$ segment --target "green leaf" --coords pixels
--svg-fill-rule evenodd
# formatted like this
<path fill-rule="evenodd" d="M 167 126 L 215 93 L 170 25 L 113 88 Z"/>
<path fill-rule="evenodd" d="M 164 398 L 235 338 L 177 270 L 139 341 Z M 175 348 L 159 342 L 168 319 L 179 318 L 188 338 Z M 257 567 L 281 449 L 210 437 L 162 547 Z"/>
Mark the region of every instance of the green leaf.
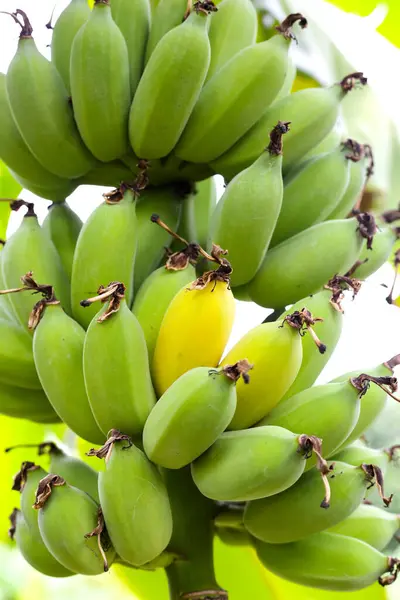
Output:
<path fill-rule="evenodd" d="M 0 161 L 0 198 L 5 198 L 16 199 L 23 188 L 14 180 L 4 163 Z M 9 204 L 4 202 L 0 202 L 0 238 L 4 239 L 5 238 L 10 212 Z"/>

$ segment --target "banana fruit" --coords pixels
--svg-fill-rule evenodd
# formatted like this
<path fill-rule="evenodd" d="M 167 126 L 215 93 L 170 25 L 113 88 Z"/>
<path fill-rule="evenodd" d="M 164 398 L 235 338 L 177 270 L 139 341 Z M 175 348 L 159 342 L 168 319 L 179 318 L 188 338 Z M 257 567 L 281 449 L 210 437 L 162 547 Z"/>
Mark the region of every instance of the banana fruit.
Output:
<path fill-rule="evenodd" d="M 63 267 L 69 279 L 71 279 L 74 254 L 78 237 L 83 224 L 81 220 L 78 216 L 69 206 L 66 202 L 61 203 L 53 203 L 48 209 L 48 213 L 42 224 L 42 228 L 55 247 L 59 255 Z"/>
<path fill-rule="evenodd" d="M 152 17 L 151 27 L 146 48 L 145 62 L 148 62 L 155 48 L 163 37 L 171 30 L 181 24 L 187 15 L 188 0 L 160 0 L 157 5 Z"/>

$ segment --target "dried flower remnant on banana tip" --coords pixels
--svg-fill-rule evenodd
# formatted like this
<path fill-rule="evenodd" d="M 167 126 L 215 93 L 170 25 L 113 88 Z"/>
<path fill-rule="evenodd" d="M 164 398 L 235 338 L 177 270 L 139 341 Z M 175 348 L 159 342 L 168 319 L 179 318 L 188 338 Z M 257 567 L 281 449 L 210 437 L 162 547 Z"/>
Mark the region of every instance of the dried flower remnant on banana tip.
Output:
<path fill-rule="evenodd" d="M 107 286 L 100 285 L 97 295 L 91 298 L 83 300 L 79 303 L 83 307 L 87 307 L 96 302 L 109 303 L 105 312 L 97 318 L 97 322 L 101 323 L 107 320 L 114 314 L 118 312 L 120 307 L 121 302 L 125 297 L 125 285 L 121 282 L 112 282 Z"/>
<path fill-rule="evenodd" d="M 324 354 L 326 350 L 326 346 L 318 337 L 313 328 L 314 325 L 318 322 L 322 322 L 323 318 L 314 317 L 307 308 L 304 308 L 300 311 L 296 311 L 286 316 L 283 320 L 281 327 L 283 327 L 286 322 L 289 326 L 298 330 L 300 335 L 303 336 L 308 331 L 316 345 L 320 353 Z"/>
<path fill-rule="evenodd" d="M 332 295 L 330 299 L 330 302 L 334 309 L 344 314 L 344 311 L 341 303 L 345 297 L 344 291 L 352 290 L 353 295 L 352 297 L 353 301 L 361 288 L 362 281 L 351 277 L 354 267 L 354 266 L 344 275 L 336 274 L 333 278 L 328 281 L 324 288 L 331 291 Z"/>

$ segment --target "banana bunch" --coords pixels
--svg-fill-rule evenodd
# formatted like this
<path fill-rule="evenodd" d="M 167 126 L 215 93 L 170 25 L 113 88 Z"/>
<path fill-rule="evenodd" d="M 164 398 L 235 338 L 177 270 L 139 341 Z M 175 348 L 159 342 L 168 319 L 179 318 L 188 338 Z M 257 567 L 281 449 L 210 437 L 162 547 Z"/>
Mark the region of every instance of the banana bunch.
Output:
<path fill-rule="evenodd" d="M 21 28 L 21 38 L 7 75 L 0 75 L 0 157 L 25 188 L 52 202 L 46 219 L 40 225 L 33 204 L 17 199 L 10 208 L 26 212 L 17 231 L 0 245 L 0 413 L 43 423 L 63 422 L 75 436 L 93 445 L 87 456 L 104 460 L 100 473 L 50 441 L 38 445 L 38 455 L 48 457 L 48 470 L 25 460 L 12 488 L 20 493 L 20 505 L 11 516 L 10 535 L 28 563 L 46 576 L 99 575 L 115 564 L 142 570 L 166 569 L 172 600 L 196 598 L 228 600 L 216 579 L 212 551 L 214 534 L 226 544 L 254 548 L 260 564 L 282 578 L 311 587 L 344 591 L 361 590 L 377 580 L 384 586 L 394 581 L 400 569 L 396 556 L 399 524 L 395 511 L 398 483 L 395 440 L 390 450 L 365 444 L 397 398 L 396 357 L 321 385 L 314 385 L 338 344 L 343 325 L 343 300 L 348 293 L 355 297 L 366 278 L 388 260 L 398 236 L 398 211 L 373 215 L 361 210 L 361 200 L 374 167 L 373 148 L 339 130 L 341 103 L 348 94 L 362 94 L 367 81 L 362 73 L 351 73 L 333 86 L 290 93 L 296 72 L 289 45 L 307 21 L 301 14 L 288 15 L 268 41 L 256 42 L 258 16 L 250 0 L 195 1 L 160 0 L 152 11 L 149 0 L 96 0 L 91 11 L 85 0 L 72 0 L 54 26 L 50 63 L 37 51 L 28 17 L 21 9 L 10 15 Z M 84 224 L 65 201 L 80 184 L 113 186 Z M 238 298 L 273 310 L 272 315 L 231 344 Z M 224 175 L 226 186 L 218 202 L 214 174 Z"/>

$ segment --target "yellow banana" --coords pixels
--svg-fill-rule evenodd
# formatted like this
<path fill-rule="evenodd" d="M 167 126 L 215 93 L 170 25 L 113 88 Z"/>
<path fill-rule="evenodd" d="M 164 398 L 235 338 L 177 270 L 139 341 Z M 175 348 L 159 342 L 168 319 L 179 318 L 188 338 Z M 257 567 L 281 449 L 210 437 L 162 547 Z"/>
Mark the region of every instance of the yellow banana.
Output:
<path fill-rule="evenodd" d="M 367 81 L 361 73 L 349 75 L 338 84 L 328 88 L 313 88 L 299 91 L 285 97 L 276 102 L 264 111 L 252 128 L 231 148 L 227 148 L 225 154 L 212 162 L 212 166 L 215 171 L 224 175 L 227 179 L 231 179 L 235 174 L 250 165 L 262 152 L 265 145 L 266 136 L 278 120 L 291 122 L 291 130 L 285 138 L 285 152 L 283 162 L 283 169 L 285 173 L 301 162 L 309 151 L 323 140 L 333 128 L 339 115 L 341 101 L 349 91 L 357 85 L 365 85 Z"/>
<path fill-rule="evenodd" d="M 74 211 L 70 208 L 68 204 L 64 203 L 54 203 L 50 205 L 48 214 L 42 224 L 42 228 L 54 245 L 60 257 L 62 265 L 69 279 L 71 279 L 73 260 L 76 244 L 82 225 L 82 221 Z"/>
<path fill-rule="evenodd" d="M 39 53 L 32 36 L 32 28 L 25 13 L 18 9 L 14 15 L 15 20 L 19 23 L 22 29 L 17 52 L 9 67 L 6 79 L 7 91 L 13 115 L 22 137 L 32 153 L 45 168 L 60 177 L 73 178 L 83 175 L 95 165 L 95 160 L 84 146 L 76 127 L 72 111 L 64 84 L 54 65 Z"/>
<path fill-rule="evenodd" d="M 341 592 L 360 590 L 369 586 L 378 580 L 383 585 L 387 585 L 395 580 L 399 565 L 398 560 L 386 556 L 364 542 L 353 538 L 326 532 L 322 532 L 309 537 L 303 540 L 289 544 L 275 545 L 256 541 L 256 548 L 259 560 L 267 569 L 280 577 L 308 587 Z"/>
<path fill-rule="evenodd" d="M 51 59 L 61 77 L 68 92 L 70 92 L 70 63 L 71 51 L 74 39 L 79 30 L 86 22 L 90 15 L 90 9 L 87 0 L 71 0 L 68 5 L 60 15 L 53 29 L 51 45 Z"/>
<path fill-rule="evenodd" d="M 214 6 L 212 2 L 199 2 L 185 22 L 173 29 L 162 38 L 154 50 L 142 76 L 133 101 L 130 115 L 129 128 L 130 141 L 135 154 L 141 158 L 152 159 L 164 157 L 172 151 L 183 131 L 201 91 L 210 63 L 210 45 L 207 32 L 209 11 Z M 179 72 L 179 79 L 175 76 Z"/>
<path fill-rule="evenodd" d="M 138 321 L 126 305 L 123 284 L 114 282 L 107 288 L 101 288 L 99 296 L 91 300 L 83 301 L 83 305 L 87 305 L 97 300 L 107 301 L 106 305 L 91 322 L 86 335 L 83 354 L 83 364 L 86 389 L 93 414 L 101 430 L 105 434 L 113 428 L 122 428 L 133 436 L 141 433 L 146 420 L 155 402 L 155 397 L 150 377 L 147 348 L 144 336 Z"/>
<path fill-rule="evenodd" d="M 250 281 L 256 274 L 266 254 L 271 239 L 275 235 L 274 229 L 279 221 L 283 195 L 282 166 L 282 156 L 283 136 L 288 131 L 289 127 L 287 123 L 278 122 L 270 133 L 270 143 L 261 156 L 249 167 L 237 175 L 228 185 L 222 197 L 218 203 L 211 218 L 209 238 L 210 244 L 214 243 L 229 250 L 229 259 L 233 269 L 231 277 L 232 285 L 237 286 L 243 285 Z"/>
<path fill-rule="evenodd" d="M 129 61 L 130 83 L 132 95 L 134 95 L 136 89 L 143 71 L 146 47 L 150 29 L 151 19 L 151 12 L 149 0 L 137 0 L 133 2 L 130 0 L 111 0 L 111 11 L 113 19 L 121 31 L 125 39 L 127 45 Z"/>
<path fill-rule="evenodd" d="M 148 460 L 143 452 L 133 444 L 130 437 L 112 429 L 104 446 L 98 450 L 92 450 L 87 454 L 105 459 L 105 470 L 99 474 L 99 490 L 100 500 L 108 532 L 117 553 L 123 560 L 136 567 L 144 565 L 157 558 L 169 543 L 172 532 L 172 515 L 167 491 L 159 470 Z"/>
<path fill-rule="evenodd" d="M 190 285 L 183 288 L 178 292 L 171 302 L 162 321 L 154 352 L 152 367 L 153 382 L 158 396 L 162 395 L 176 379 L 191 369 L 201 366 L 217 367 L 230 335 L 233 324 L 235 312 L 235 303 L 229 282 L 230 267 L 223 263 L 218 269 L 205 274 Z M 240 356 L 235 362 L 244 356 Z"/>
<path fill-rule="evenodd" d="M 127 153 L 129 147 L 128 134 L 128 120 L 131 98 L 128 49 L 123 35 L 113 19 L 109 0 L 96 0 L 93 10 L 89 18 L 79 31 L 74 40 L 71 53 L 71 87 L 74 115 L 80 133 L 85 144 L 96 158 L 104 162 L 111 161 Z"/>
<path fill-rule="evenodd" d="M 218 5 L 218 12 L 212 15 L 209 32 L 211 48 L 211 61 L 207 76 L 207 81 L 236 54 L 243 49 L 255 43 L 258 29 L 257 13 L 251 1 L 249 0 L 225 0 Z"/>
<path fill-rule="evenodd" d="M 188 0 L 160 0 L 153 14 L 148 42 L 147 42 L 145 62 L 147 63 L 158 43 L 169 31 L 182 23 L 186 15 L 188 4 Z"/>
<path fill-rule="evenodd" d="M 2 264 L 3 281 L 7 288 L 14 292 L 10 296 L 11 302 L 17 318 L 24 328 L 28 327 L 29 317 L 38 298 L 31 293 L 35 291 L 36 284 L 32 277 L 32 272 L 37 280 L 53 286 L 65 310 L 70 312 L 69 283 L 68 278 L 64 270 L 59 256 L 54 246 L 40 226 L 32 204 L 27 204 L 28 209 L 20 226 L 8 241 L 3 251 Z M 16 201 L 15 207 L 18 208 L 26 203 L 22 201 Z M 21 288 L 21 279 L 23 284 Z"/>
<path fill-rule="evenodd" d="M 89 306 L 85 308 L 79 303 L 94 293 L 102 282 L 121 281 L 126 285 L 127 291 L 126 296 L 128 304 L 131 304 L 133 296 L 133 284 L 134 266 L 137 244 L 137 221 L 135 211 L 135 194 L 131 188 L 122 184 L 119 189 L 104 195 L 105 201 L 93 212 L 85 223 L 79 235 L 74 255 L 71 282 L 71 294 L 73 317 L 86 329 L 97 311 L 96 306 Z"/>
<path fill-rule="evenodd" d="M 224 65 L 205 85 L 184 131 L 174 152 L 181 159 L 192 162 L 201 163 L 213 161 L 225 152 L 255 124 L 278 94 L 284 83 L 288 66 L 288 55 L 289 43 L 293 36 L 290 31 L 293 24 L 298 20 L 303 28 L 307 21 L 300 15 L 290 15 L 278 28 L 281 34 L 275 36 L 270 40 L 245 48 Z M 275 119 L 263 137 L 263 148 L 269 132 L 279 119 Z"/>

